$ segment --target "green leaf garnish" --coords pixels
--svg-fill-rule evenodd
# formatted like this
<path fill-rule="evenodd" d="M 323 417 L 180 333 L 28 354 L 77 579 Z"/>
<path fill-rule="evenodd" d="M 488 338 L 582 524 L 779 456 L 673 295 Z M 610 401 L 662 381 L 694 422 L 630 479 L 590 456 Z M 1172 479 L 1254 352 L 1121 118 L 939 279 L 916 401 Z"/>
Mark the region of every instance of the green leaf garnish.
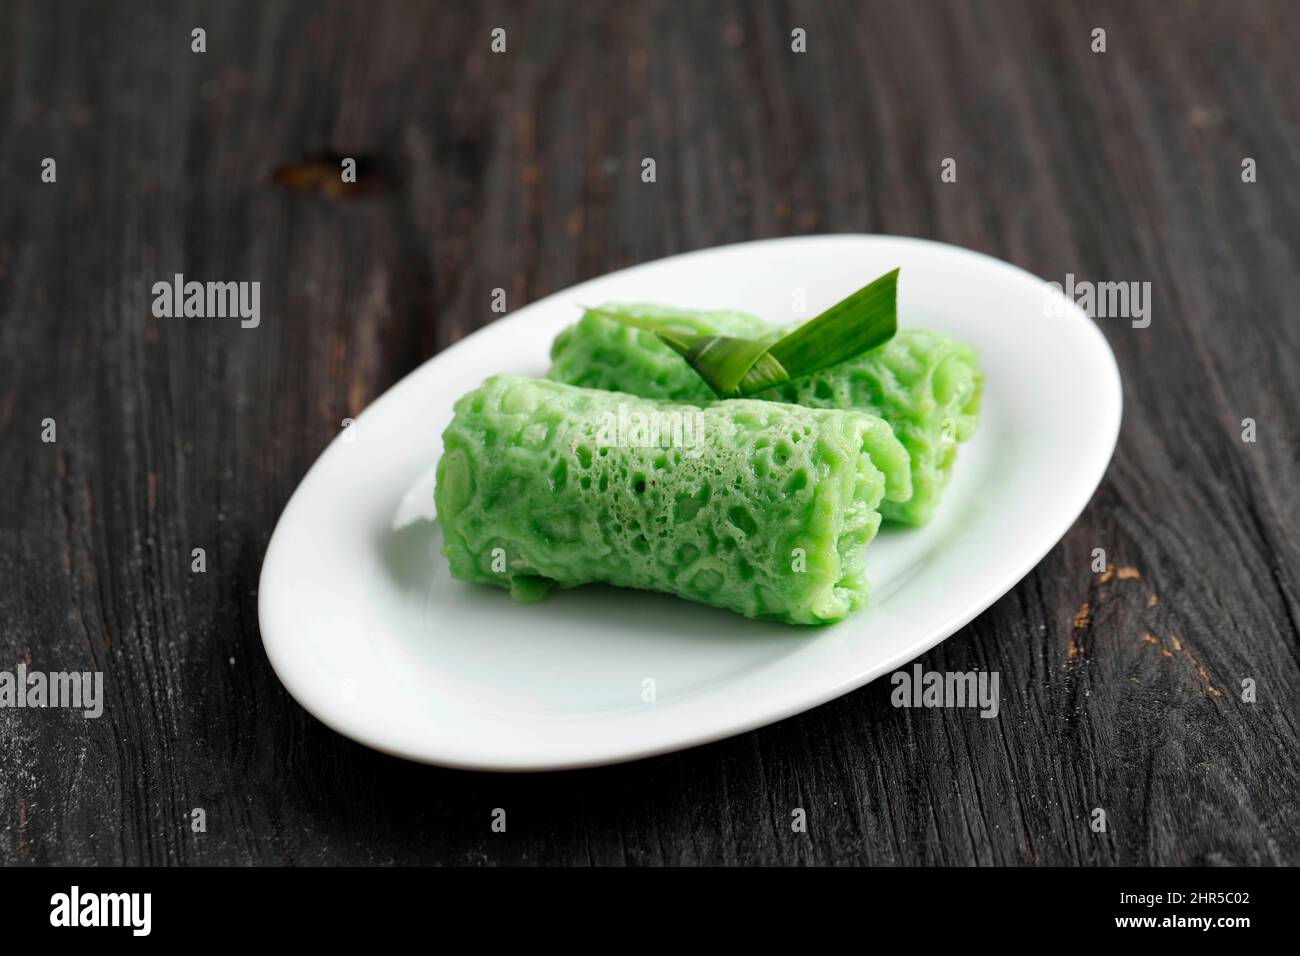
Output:
<path fill-rule="evenodd" d="M 838 364 L 877 347 L 891 339 L 897 330 L 896 301 L 898 269 L 892 270 L 775 342 L 728 336 L 683 334 L 666 328 L 661 322 L 596 308 L 586 310 L 626 325 L 649 331 L 683 357 L 720 398 L 744 397 Z"/>

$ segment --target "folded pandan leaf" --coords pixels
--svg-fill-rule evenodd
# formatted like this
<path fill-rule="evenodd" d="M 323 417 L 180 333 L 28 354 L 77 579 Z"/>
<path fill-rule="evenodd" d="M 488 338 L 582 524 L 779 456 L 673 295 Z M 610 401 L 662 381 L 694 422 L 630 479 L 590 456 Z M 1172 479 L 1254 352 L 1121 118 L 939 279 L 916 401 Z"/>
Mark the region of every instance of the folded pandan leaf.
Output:
<path fill-rule="evenodd" d="M 587 311 L 626 325 L 650 331 L 682 357 L 720 398 L 734 398 L 747 396 L 847 361 L 888 341 L 897 331 L 896 301 L 898 269 L 894 269 L 775 342 L 721 335 L 687 335 L 667 329 L 655 321 L 591 307 Z"/>

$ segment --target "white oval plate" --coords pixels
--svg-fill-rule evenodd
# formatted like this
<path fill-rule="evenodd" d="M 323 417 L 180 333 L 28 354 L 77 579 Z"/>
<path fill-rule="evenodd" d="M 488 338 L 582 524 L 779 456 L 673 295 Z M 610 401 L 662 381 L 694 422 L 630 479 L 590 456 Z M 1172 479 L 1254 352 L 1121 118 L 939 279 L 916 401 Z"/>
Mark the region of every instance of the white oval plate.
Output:
<path fill-rule="evenodd" d="M 898 668 L 961 628 L 1021 580 L 1073 524 L 1103 476 L 1116 442 L 1121 414 L 1121 383 L 1112 353 L 1093 320 L 1058 293 L 1056 310 L 1046 309 L 1050 286 L 1016 267 L 967 250 L 927 241 L 883 236 L 821 236 L 752 242 L 671 257 L 592 280 L 516 311 L 444 351 L 381 396 L 327 448 L 291 497 L 269 545 L 260 581 L 259 615 L 264 645 L 277 675 L 300 704 L 331 728 L 380 751 L 427 763 L 486 770 L 538 770 L 600 765 L 672 751 L 747 731 L 821 704 Z M 432 474 L 455 399 L 493 373 L 545 374 L 551 340 L 587 306 L 609 300 L 650 301 L 693 308 L 746 310 L 776 322 L 790 321 L 800 291 L 810 317 L 895 266 L 900 266 L 899 324 L 946 331 L 978 348 L 987 380 L 978 435 L 961 448 L 951 484 L 932 524 L 917 530 L 883 530 L 868 551 L 871 607 L 830 628 L 807 629 L 762 622 L 662 595 L 598 586 L 559 593 L 536 605 L 516 605 L 505 591 L 450 579 L 432 504 Z"/>

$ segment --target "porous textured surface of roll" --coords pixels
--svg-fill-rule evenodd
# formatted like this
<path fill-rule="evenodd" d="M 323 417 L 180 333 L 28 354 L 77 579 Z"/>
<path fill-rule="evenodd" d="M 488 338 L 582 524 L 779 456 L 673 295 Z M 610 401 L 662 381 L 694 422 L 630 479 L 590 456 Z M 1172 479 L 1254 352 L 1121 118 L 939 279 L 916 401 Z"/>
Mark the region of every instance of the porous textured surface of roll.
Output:
<path fill-rule="evenodd" d="M 597 582 L 666 592 L 760 618 L 803 624 L 831 623 L 862 607 L 868 599 L 865 553 L 879 526 L 881 500 L 910 496 L 909 456 L 888 425 L 875 415 L 754 400 L 734 400 L 695 405 L 650 400 L 622 393 L 575 387 L 543 379 L 495 376 L 457 402 L 437 471 L 435 501 L 444 536 L 443 552 L 455 577 L 509 588 L 518 600 L 536 600 L 553 588 Z"/>

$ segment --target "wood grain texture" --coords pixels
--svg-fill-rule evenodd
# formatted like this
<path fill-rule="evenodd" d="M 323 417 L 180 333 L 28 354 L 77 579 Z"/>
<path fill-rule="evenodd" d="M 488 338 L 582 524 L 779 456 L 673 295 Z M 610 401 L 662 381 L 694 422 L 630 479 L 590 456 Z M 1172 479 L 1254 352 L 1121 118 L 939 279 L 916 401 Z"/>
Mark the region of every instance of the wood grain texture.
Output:
<path fill-rule="evenodd" d="M 447 863 L 1294 864 L 1300 861 L 1297 779 L 1300 620 L 1300 178 L 1300 8 L 1294 3 L 791 2 L 645 3 L 16 3 L 0 17 L 0 669 L 103 670 L 105 716 L 0 709 L 0 863 Z M 490 290 L 507 288 L 511 308 L 625 265 L 726 242 L 813 232 L 877 232 L 929 237 L 999 256 L 1044 277 L 1151 282 L 1152 326 L 1099 319 L 1122 367 L 1126 418 L 1113 466 L 1092 505 L 1033 574 L 968 627 L 920 660 L 928 670 L 996 669 L 1005 699 L 995 721 L 964 710 L 894 710 L 882 681 L 808 713 L 715 745 L 626 766 L 539 776 L 478 775 L 410 765 L 355 746 L 306 715 L 275 680 L 260 646 L 255 597 L 262 556 L 281 507 L 340 424 L 448 343 L 491 321 Z M 152 318 L 152 282 L 171 275 L 262 281 L 262 326 Z M 347 202 L 273 183 L 277 168 L 335 154 L 369 157 L 370 195 Z M 1105 581 L 1088 566 L 1097 546 L 1117 568 Z M 508 834 L 489 831 L 492 807 L 508 809 Z M 508 30 L 508 53 L 488 52 L 494 26 Z M 640 182 L 641 157 L 656 157 L 658 183 Z M 187 812 L 206 809 L 208 833 L 190 833 Z M 958 183 L 940 182 L 942 158 L 958 159 Z M 808 811 L 809 833 L 789 832 L 794 807 Z M 193 547 L 207 549 L 208 573 L 190 573 Z M 207 53 L 189 51 L 192 27 L 207 29 Z M 1108 833 L 1088 829 L 1092 808 L 1107 809 Z M 39 182 L 45 156 L 57 158 L 57 184 Z M 808 53 L 790 52 L 792 28 L 807 30 Z M 1258 183 L 1241 182 L 1242 157 L 1257 160 Z M 1093 27 L 1107 29 L 1107 53 L 1089 50 Z M 40 442 L 43 418 L 57 420 L 57 443 Z M 1242 679 L 1257 681 L 1258 703 L 1241 702 Z M 1241 442 L 1244 417 L 1257 420 L 1258 442 Z"/>

